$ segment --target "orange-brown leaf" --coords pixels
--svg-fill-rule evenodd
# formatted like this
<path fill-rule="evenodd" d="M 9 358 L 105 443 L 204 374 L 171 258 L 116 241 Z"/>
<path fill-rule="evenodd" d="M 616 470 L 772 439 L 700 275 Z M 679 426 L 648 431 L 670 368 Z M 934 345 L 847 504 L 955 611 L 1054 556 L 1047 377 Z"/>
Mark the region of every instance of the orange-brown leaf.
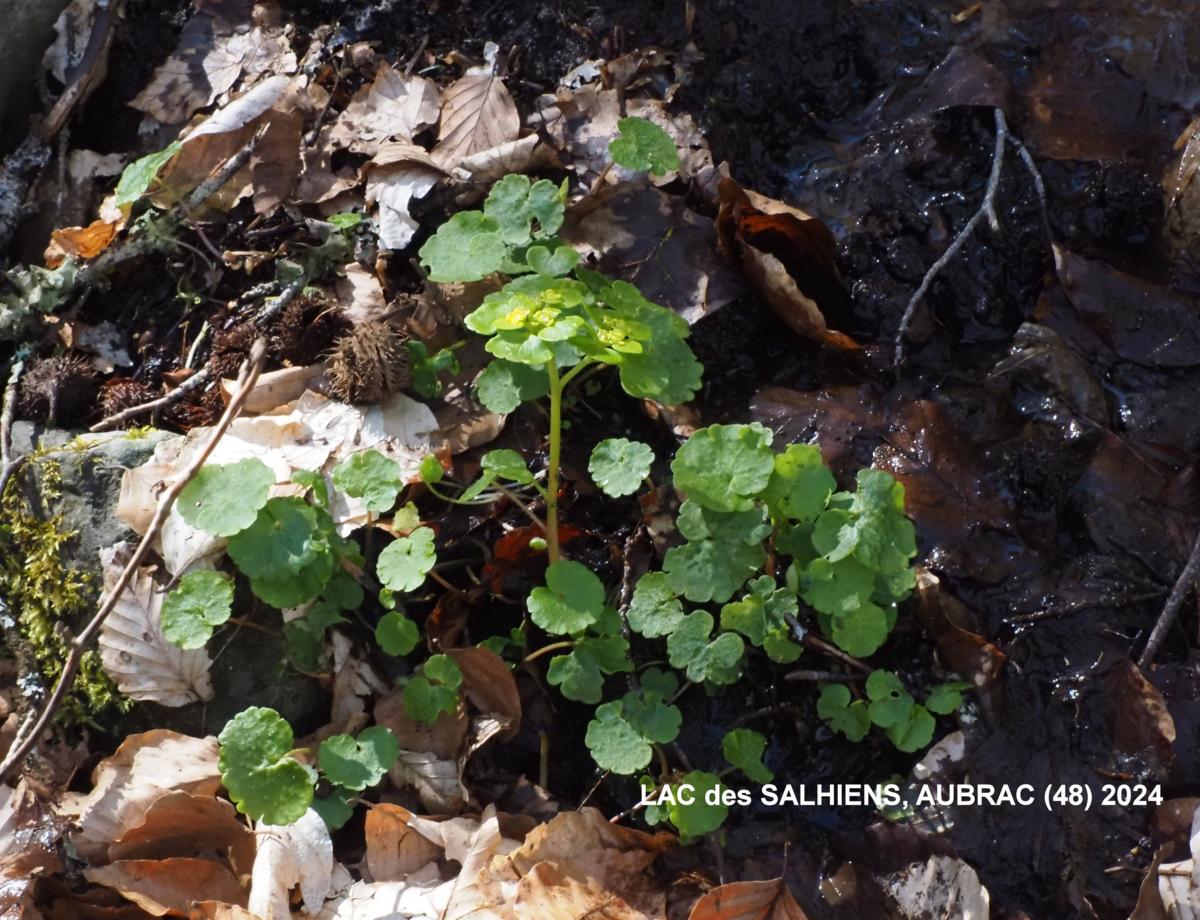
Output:
<path fill-rule="evenodd" d="M 688 920 L 807 920 L 807 916 L 794 899 L 782 878 L 770 880 L 737 882 L 722 885 L 706 893 L 693 908 Z"/>

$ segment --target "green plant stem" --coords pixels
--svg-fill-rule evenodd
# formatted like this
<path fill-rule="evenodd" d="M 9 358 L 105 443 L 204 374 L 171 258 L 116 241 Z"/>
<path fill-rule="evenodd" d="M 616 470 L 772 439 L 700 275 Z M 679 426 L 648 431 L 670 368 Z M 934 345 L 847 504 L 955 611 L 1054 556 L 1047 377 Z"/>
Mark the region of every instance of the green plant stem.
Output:
<path fill-rule="evenodd" d="M 548 557 L 551 564 L 558 562 L 560 558 L 558 523 L 558 507 L 559 471 L 561 447 L 562 412 L 562 400 L 564 380 L 560 375 L 555 361 L 551 360 L 548 364 L 550 417 L 549 422 L 549 448 L 546 497 L 546 521 L 548 552 Z"/>
<path fill-rule="evenodd" d="M 564 640 L 546 645 L 527 656 L 522 660 L 522 664 L 527 665 L 533 661 L 543 656 L 552 652 L 568 648 L 573 648 L 575 644 L 575 640 Z"/>

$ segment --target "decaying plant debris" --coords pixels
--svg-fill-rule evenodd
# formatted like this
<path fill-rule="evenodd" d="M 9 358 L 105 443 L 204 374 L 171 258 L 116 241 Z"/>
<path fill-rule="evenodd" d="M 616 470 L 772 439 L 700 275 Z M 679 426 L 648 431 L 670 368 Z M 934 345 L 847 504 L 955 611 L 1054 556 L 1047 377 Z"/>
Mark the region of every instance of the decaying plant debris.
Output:
<path fill-rule="evenodd" d="M 1194 250 L 1200 89 L 1193 10 L 1183 2 L 802 3 L 436 4 L 70 1 L 37 74 L 42 113 L 3 139 L 0 464 L 0 755 L 0 906 L 14 917 L 920 918 L 1186 918 L 1200 912 L 1197 608 L 1200 310 Z M 1037 804 L 971 804 L 944 791 L 1032 787 Z M 106 535 L 96 559 L 72 553 L 83 527 Z M 732 801 L 686 803 L 680 792 L 726 786 Z"/>

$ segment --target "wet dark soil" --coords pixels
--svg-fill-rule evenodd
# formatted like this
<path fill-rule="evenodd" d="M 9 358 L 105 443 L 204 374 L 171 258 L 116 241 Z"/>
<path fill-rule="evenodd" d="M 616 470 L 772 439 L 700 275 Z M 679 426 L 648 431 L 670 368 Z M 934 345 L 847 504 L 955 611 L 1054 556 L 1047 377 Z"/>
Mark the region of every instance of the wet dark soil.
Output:
<path fill-rule="evenodd" d="M 796 337 L 763 303 L 744 298 L 694 327 L 693 345 L 707 371 L 699 408 L 705 422 L 760 419 L 783 440 L 816 440 L 841 478 L 875 462 L 904 480 L 925 566 L 941 581 L 933 592 L 959 601 L 975 632 L 1008 660 L 989 702 L 939 725 L 939 735 L 960 727 L 967 741 L 960 777 L 975 782 L 1085 785 L 1093 789 L 1115 778 L 1161 785 L 1167 798 L 1200 794 L 1198 611 L 1189 604 L 1147 676 L 1176 720 L 1177 742 L 1157 750 L 1128 741 L 1146 729 L 1146 693 L 1128 675 L 1197 532 L 1200 364 L 1198 283 L 1167 226 L 1160 179 L 1200 96 L 1195 17 L 1182 2 L 997 2 L 973 12 L 956 3 L 727 0 L 680 2 L 432 3 L 302 0 L 288 10 L 303 32 L 334 21 L 339 41 L 371 40 L 393 59 L 404 60 L 421 46 L 479 56 L 485 40 L 510 50 L 511 83 L 520 103 L 550 89 L 579 61 L 648 46 L 700 53 L 673 104 L 698 118 L 714 152 L 741 184 L 808 210 L 832 228 L 850 307 L 844 330 L 864 347 L 848 358 Z M 790 844 L 789 876 L 812 919 L 874 916 L 866 906 L 832 908 L 818 896 L 817 882 L 848 858 L 883 871 L 915 853 L 954 852 L 976 868 L 1000 917 L 1128 917 L 1151 854 L 1149 805 L 1063 810 L 963 808 L 920 820 L 904 840 L 882 833 L 869 809 L 761 809 L 734 813 L 726 839 L 730 872 L 775 874 Z M 907 773 L 913 760 L 875 738 L 857 745 L 831 735 L 816 717 L 810 685 L 785 683 L 775 668 L 751 668 L 759 677 L 726 698 L 689 694 L 681 749 L 698 765 L 717 765 L 720 737 L 731 721 L 762 710 L 750 724 L 772 738 L 766 763 L 787 783 L 872 782 Z M 178 7 L 131 2 L 109 93 L 99 95 L 76 130 L 81 142 L 101 151 L 132 147 L 137 124 L 124 107 L 182 22 Z M 473 767 L 479 779 L 536 770 L 536 729 L 558 731 L 553 793 L 580 800 L 596 782 L 582 751 L 583 710 L 537 708 L 514 744 L 483 753 Z M 994 105 L 1001 108 L 1034 169 L 1009 144 L 995 200 L 998 226 L 983 225 L 936 279 L 914 315 L 904 367 L 890 367 L 901 315 L 925 272 L 975 212 L 985 192 L 995 144 Z M 567 512 L 598 566 L 616 583 L 637 508 L 615 515 L 580 491 Z M 919 689 L 941 678 L 930 626 L 913 600 L 879 661 Z M 671 440 L 606 385 L 571 418 L 586 435 L 576 466 L 593 439 L 634 429 L 647 440 Z M 145 323 L 165 288 L 126 303 L 122 322 Z M 608 783 L 592 799 L 620 811 L 630 790 Z M 491 540 L 495 522 L 458 520 L 446 526 Z M 539 575 L 521 571 L 505 588 L 515 594 Z M 513 613 L 502 606 L 483 609 L 501 623 Z"/>

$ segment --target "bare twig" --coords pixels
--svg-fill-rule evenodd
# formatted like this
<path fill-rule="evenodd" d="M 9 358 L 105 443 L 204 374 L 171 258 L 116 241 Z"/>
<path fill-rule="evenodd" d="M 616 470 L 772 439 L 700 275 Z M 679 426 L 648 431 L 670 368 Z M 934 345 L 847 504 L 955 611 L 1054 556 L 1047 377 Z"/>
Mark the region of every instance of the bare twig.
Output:
<path fill-rule="evenodd" d="M 860 660 L 846 653 L 818 637 L 804 627 L 794 616 L 785 614 L 785 619 L 795 640 L 808 647 L 844 663 L 858 671 L 865 674 L 870 672 L 874 669 Z"/>
<path fill-rule="evenodd" d="M 144 535 L 112 588 L 103 599 L 96 613 L 84 629 L 69 643 L 69 652 L 54 691 L 39 713 L 31 712 L 0 767 L 0 782 L 6 780 L 13 771 L 22 764 L 50 723 L 71 687 L 84 655 L 136 572 L 164 524 L 182 490 L 199 471 L 238 414 L 261 373 L 266 353 L 266 342 L 260 338 L 252 346 L 248 360 L 239 376 L 238 388 L 222 416 L 210 433 L 203 446 L 187 466 L 167 485 L 160 498 L 154 515 Z"/>
<path fill-rule="evenodd" d="M 189 377 L 178 386 L 163 396 L 139 405 L 127 408 L 103 419 L 89 428 L 93 433 L 111 430 L 132 419 L 156 410 L 164 408 L 180 400 L 188 394 L 208 382 L 212 377 L 211 367 L 205 366 Z"/>
<path fill-rule="evenodd" d="M 15 410 L 17 390 L 24 365 L 24 354 L 18 353 L 15 357 L 3 396 L 3 407 L 0 411 L 0 498 L 2 498 L 10 478 L 23 462 L 24 457 L 12 458 L 11 431 Z"/>
<path fill-rule="evenodd" d="M 991 170 L 984 197 L 978 209 L 960 231 L 942 255 L 928 270 L 906 306 L 895 339 L 894 366 L 899 367 L 904 361 L 906 352 L 905 339 L 915 311 L 933 281 L 963 247 L 984 217 L 994 232 L 999 232 L 1000 227 L 995 208 L 995 199 L 1000 179 L 1004 156 L 1004 147 L 1009 134 L 1006 119 L 1001 109 L 995 108 L 994 112 L 996 136 Z"/>
<path fill-rule="evenodd" d="M 1151 664 L 1174 621 L 1184 600 L 1200 575 L 1200 535 L 1198 535 L 1185 566 L 1174 584 L 1162 611 L 1153 628 L 1138 662 L 1140 668 L 1145 669 Z"/>
<path fill-rule="evenodd" d="M 308 281 L 307 275 L 301 275 L 286 286 L 275 299 L 264 306 L 254 318 L 255 324 L 261 329 L 271 322 L 278 315 L 300 294 Z"/>
<path fill-rule="evenodd" d="M 1047 197 L 1044 181 L 1029 151 L 1020 139 L 1010 133 L 1007 137 L 1007 142 L 1016 149 L 1019 158 L 1032 178 L 1039 200 L 1041 222 L 1044 235 L 1048 246 L 1054 241 L 1048 215 Z"/>

